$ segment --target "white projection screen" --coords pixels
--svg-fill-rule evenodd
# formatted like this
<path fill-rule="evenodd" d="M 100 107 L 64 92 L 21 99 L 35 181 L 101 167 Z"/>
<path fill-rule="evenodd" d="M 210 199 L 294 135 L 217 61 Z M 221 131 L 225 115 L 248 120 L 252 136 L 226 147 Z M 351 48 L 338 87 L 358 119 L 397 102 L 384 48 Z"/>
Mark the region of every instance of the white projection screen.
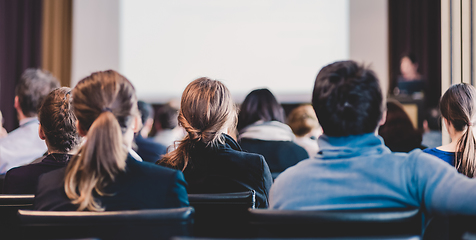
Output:
<path fill-rule="evenodd" d="M 120 71 L 133 82 L 140 99 L 156 103 L 165 102 L 172 98 L 179 98 L 186 85 L 196 78 L 205 76 L 223 81 L 230 90 L 235 100 L 239 102 L 253 89 L 268 87 L 282 102 L 310 102 L 312 89 L 317 72 L 328 63 L 349 58 L 349 0 L 225 0 L 120 0 Z"/>

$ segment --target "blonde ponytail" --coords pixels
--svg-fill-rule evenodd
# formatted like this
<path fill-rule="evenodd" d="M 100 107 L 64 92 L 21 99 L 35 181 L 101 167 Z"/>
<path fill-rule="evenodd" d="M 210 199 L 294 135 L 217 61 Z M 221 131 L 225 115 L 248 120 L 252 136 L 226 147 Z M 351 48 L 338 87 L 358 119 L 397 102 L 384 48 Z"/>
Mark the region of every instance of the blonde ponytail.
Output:
<path fill-rule="evenodd" d="M 93 122 L 87 134 L 87 140 L 85 144 L 81 149 L 79 154 L 73 158 L 68 166 L 67 173 L 65 179 L 65 191 L 67 196 L 71 199 L 73 204 L 79 204 L 78 210 L 86 210 L 100 211 L 104 210 L 92 195 L 94 190 L 101 196 L 105 194 L 103 191 L 104 187 L 115 179 L 115 175 L 125 170 L 125 162 L 120 160 L 127 158 L 127 151 L 123 145 L 122 134 L 120 126 L 115 117 L 111 112 L 105 111 Z"/>
<path fill-rule="evenodd" d="M 105 196 L 112 194 L 104 192 L 105 187 L 114 181 L 117 175 L 125 170 L 128 151 L 125 145 L 123 135 L 131 125 L 134 117 L 138 116 L 137 100 L 134 89 L 129 81 L 115 71 L 110 70 L 103 72 L 97 72 L 79 82 L 73 90 L 73 107 L 79 123 L 79 130 L 86 133 L 86 141 L 79 151 L 77 155 L 72 158 L 66 169 L 64 189 L 67 196 L 73 204 L 78 205 L 78 210 L 104 211 L 104 209 L 94 195 Z"/>

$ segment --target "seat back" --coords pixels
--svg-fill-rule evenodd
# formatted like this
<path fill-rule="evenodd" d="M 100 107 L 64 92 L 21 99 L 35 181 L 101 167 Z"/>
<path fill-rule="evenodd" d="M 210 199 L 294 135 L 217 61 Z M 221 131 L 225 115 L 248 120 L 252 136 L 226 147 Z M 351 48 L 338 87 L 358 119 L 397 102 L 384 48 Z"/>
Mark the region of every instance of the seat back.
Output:
<path fill-rule="evenodd" d="M 33 205 L 34 195 L 26 194 L 0 194 L 0 231 L 5 239 L 11 239 L 18 231 L 19 220 L 17 215 L 18 209 L 31 209 Z"/>
<path fill-rule="evenodd" d="M 50 239 L 73 238 L 98 238 L 103 240 L 112 239 L 169 239 L 173 236 L 190 236 L 192 230 L 194 209 L 191 207 L 184 207 L 186 208 L 121 211 L 89 212 L 84 212 L 68 211 L 64 212 L 58 211 L 43 211 L 19 210 L 18 213 L 21 223 L 21 235 L 22 239 Z"/>
<path fill-rule="evenodd" d="M 247 217 L 249 208 L 255 208 L 255 191 L 231 193 L 205 194 L 188 194 L 190 205 L 195 208 L 195 214 L 194 235 L 204 237 L 232 237 L 245 236 L 247 235 L 246 230 L 248 221 Z"/>
<path fill-rule="evenodd" d="M 300 211 L 278 210 L 250 209 L 250 224 L 254 231 L 253 234 L 256 237 L 279 237 L 284 238 L 307 237 L 326 237 L 371 236 L 404 236 L 421 235 L 421 214 L 419 209 L 384 209 L 350 210 Z"/>

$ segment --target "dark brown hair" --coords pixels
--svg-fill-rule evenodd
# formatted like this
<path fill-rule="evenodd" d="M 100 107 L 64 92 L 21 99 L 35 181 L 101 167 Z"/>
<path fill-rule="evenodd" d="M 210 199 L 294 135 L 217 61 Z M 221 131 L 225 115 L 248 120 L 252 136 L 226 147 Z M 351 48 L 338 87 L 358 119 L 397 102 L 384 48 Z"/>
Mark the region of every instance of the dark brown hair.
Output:
<path fill-rule="evenodd" d="M 60 87 L 58 80 L 50 73 L 47 71 L 43 71 L 39 69 L 26 69 L 22 75 L 19 82 L 16 87 L 15 94 L 18 98 L 20 107 L 23 113 L 27 117 L 33 117 L 37 115 L 38 109 L 44 98 L 52 90 L 56 88 Z"/>
<path fill-rule="evenodd" d="M 246 97 L 240 107 L 240 112 L 239 112 L 237 129 L 240 131 L 244 128 L 260 120 L 267 122 L 270 121 L 278 121 L 284 123 L 285 119 L 284 111 L 282 107 L 278 102 L 274 95 L 268 89 L 264 88 L 265 89 L 257 89 L 250 92 Z"/>
<path fill-rule="evenodd" d="M 355 61 L 340 61 L 328 65 L 320 70 L 316 78 L 312 98 L 312 104 L 325 135 L 337 137 L 339 136 L 358 135 L 375 131 L 382 116 L 383 110 L 382 103 L 383 99 L 379 82 L 374 72 L 366 67 L 360 66 Z"/>
<path fill-rule="evenodd" d="M 475 154 L 476 142 L 473 130 L 475 120 L 474 118 L 476 103 L 476 90 L 473 86 L 463 83 L 452 85 L 446 92 L 445 92 L 440 101 L 440 110 L 443 117 L 449 121 L 456 131 L 460 132 L 464 132 L 462 136 L 458 141 L 455 156 L 455 166 L 458 171 L 471 178 L 475 176 L 476 164 Z"/>
<path fill-rule="evenodd" d="M 224 84 L 219 81 L 206 78 L 200 78 L 191 82 L 185 89 L 182 95 L 181 101 L 181 105 L 178 116 L 178 122 L 188 133 L 175 150 L 165 155 L 162 159 L 158 161 L 158 164 L 184 171 L 190 161 L 189 151 L 194 147 L 196 143 L 201 142 L 207 145 L 213 145 L 224 141 L 221 133 L 225 133 L 228 129 L 235 128 L 236 124 L 236 109 L 229 91 Z"/>
<path fill-rule="evenodd" d="M 73 90 L 73 104 L 74 112 L 78 120 L 80 130 L 86 132 L 87 141 L 81 148 L 78 154 L 72 158 L 66 169 L 65 186 L 66 195 L 71 199 L 73 204 L 79 204 L 78 210 L 92 210 L 97 211 L 104 210 L 99 203 L 93 198 L 93 192 L 104 196 L 103 188 L 113 181 L 119 172 L 124 171 L 128 151 L 124 146 L 123 134 L 132 123 L 134 118 L 139 116 L 135 91 L 131 83 L 123 76 L 112 70 L 101 72 L 96 72 L 81 80 Z"/>
<path fill-rule="evenodd" d="M 67 87 L 61 87 L 63 88 L 58 88 L 49 93 L 45 98 L 38 112 L 38 117 L 43 131 L 46 137 L 46 141 L 48 142 L 48 147 L 54 150 L 62 152 L 69 152 L 79 144 L 80 138 L 77 132 L 76 125 L 76 118 L 73 112 L 72 105 L 71 89 Z"/>
<path fill-rule="evenodd" d="M 420 148 L 422 139 L 422 133 L 415 129 L 412 122 L 400 103 L 395 101 L 388 101 L 387 104 L 387 114 L 386 121 L 384 125 L 380 126 L 379 130 L 379 134 L 384 140 L 385 144 L 391 151 L 396 152 L 409 152 L 416 148 Z"/>

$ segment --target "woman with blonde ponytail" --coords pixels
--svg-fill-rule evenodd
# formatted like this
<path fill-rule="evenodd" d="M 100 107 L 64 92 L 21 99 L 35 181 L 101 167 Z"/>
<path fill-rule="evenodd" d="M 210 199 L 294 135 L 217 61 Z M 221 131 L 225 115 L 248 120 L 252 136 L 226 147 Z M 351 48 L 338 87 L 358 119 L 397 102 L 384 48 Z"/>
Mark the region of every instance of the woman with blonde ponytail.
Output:
<path fill-rule="evenodd" d="M 73 102 L 73 109 L 77 119 L 77 128 L 80 135 L 84 136 L 86 140 L 76 156 L 72 158 L 66 168 L 53 171 L 45 174 L 40 178 L 35 198 L 34 209 L 39 210 L 85 210 L 94 211 L 168 208 L 187 206 L 188 202 L 185 182 L 181 172 L 165 168 L 136 159 L 130 154 L 134 133 L 140 130 L 140 117 L 137 105 L 137 100 L 133 86 L 127 79 L 115 71 L 110 70 L 102 72 L 96 72 L 80 81 L 72 91 Z"/>
<path fill-rule="evenodd" d="M 222 82 L 205 78 L 200 78 L 191 82 L 185 89 L 182 96 L 178 119 L 180 125 L 186 130 L 187 134 L 175 150 L 165 155 L 158 163 L 162 165 L 183 171 L 186 180 L 189 186 L 188 193 L 217 193 L 238 192 L 250 190 L 256 190 L 257 207 L 268 207 L 268 195 L 272 182 L 271 174 L 263 156 L 256 154 L 243 152 L 237 142 L 227 134 L 235 131 L 237 119 L 237 112 L 229 91 Z"/>
<path fill-rule="evenodd" d="M 426 152 L 436 156 L 454 166 L 461 173 L 471 178 L 476 177 L 476 141 L 473 128 L 476 120 L 476 89 L 472 86 L 464 83 L 460 83 L 452 86 L 445 92 L 440 101 L 440 111 L 451 139 L 451 143 L 435 148 L 423 150 Z"/>

